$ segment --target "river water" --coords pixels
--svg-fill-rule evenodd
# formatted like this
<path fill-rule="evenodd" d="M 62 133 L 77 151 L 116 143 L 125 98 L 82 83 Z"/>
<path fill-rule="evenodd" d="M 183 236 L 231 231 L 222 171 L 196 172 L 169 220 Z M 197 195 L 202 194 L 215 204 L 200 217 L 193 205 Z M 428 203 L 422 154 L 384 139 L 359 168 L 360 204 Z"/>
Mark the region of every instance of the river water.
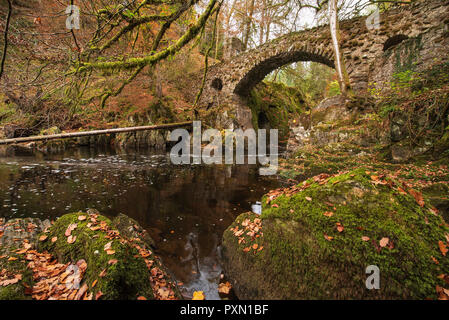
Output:
<path fill-rule="evenodd" d="M 220 242 L 223 232 L 239 214 L 250 210 L 253 203 L 269 190 L 280 186 L 275 177 L 259 177 L 256 165 L 190 165 L 178 166 L 172 165 L 168 154 L 145 151 L 118 151 L 110 149 L 77 148 L 54 154 L 44 154 L 16 149 L 0 157 L 0 216 L 5 218 L 34 217 L 53 220 L 64 214 L 93 208 L 110 217 L 123 213 L 135 219 L 150 233 L 157 245 L 157 253 L 177 280 L 183 283 L 181 290 L 187 298 L 195 291 L 204 291 L 207 299 L 219 299 L 217 290 L 221 269 L 219 259 Z"/>

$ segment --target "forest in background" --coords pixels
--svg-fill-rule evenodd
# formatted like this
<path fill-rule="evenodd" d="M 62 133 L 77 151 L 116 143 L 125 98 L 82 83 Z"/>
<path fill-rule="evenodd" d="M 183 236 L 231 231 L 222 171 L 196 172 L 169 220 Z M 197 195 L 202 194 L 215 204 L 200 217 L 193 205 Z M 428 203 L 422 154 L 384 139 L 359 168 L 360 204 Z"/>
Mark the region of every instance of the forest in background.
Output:
<path fill-rule="evenodd" d="M 0 45 L 6 49 L 1 80 L 0 124 L 24 129 L 19 134 L 36 134 L 42 130 L 56 126 L 63 130 L 75 130 L 81 128 L 106 128 L 127 125 L 131 120 L 141 124 L 187 120 L 193 118 L 190 88 L 193 82 L 199 83 L 206 63 L 213 64 L 227 59 L 231 46 L 237 42 L 242 51 L 252 49 L 286 33 L 327 23 L 327 1 L 274 0 L 186 1 L 136 1 L 75 1 L 35 0 L 25 1 L 11 0 L 11 14 L 8 20 L 8 1 L 0 3 L 0 31 L 8 40 L 6 45 L 3 36 Z M 296 88 L 310 106 L 316 105 L 322 98 L 340 94 L 338 78 L 334 70 L 320 64 L 304 62 L 290 65 L 276 70 L 266 79 Z M 390 2 L 344 0 L 339 2 L 339 19 L 345 19 L 367 13 L 378 7 L 383 10 L 394 4 Z M 79 29 L 67 29 L 68 5 L 77 5 L 80 9 Z"/>

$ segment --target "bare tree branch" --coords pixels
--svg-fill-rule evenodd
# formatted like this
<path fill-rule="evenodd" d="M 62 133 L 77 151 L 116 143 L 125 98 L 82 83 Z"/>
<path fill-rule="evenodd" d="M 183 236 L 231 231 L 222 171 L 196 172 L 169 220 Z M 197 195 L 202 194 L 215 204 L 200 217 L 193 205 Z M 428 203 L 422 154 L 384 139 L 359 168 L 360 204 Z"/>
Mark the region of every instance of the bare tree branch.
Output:
<path fill-rule="evenodd" d="M 4 71 L 4 67 L 6 59 L 8 43 L 8 36 L 9 26 L 11 18 L 12 12 L 12 5 L 11 0 L 7 0 L 8 4 L 8 12 L 5 25 L 4 36 L 4 44 L 2 57 L 0 67 L 0 80 L 2 76 Z"/>

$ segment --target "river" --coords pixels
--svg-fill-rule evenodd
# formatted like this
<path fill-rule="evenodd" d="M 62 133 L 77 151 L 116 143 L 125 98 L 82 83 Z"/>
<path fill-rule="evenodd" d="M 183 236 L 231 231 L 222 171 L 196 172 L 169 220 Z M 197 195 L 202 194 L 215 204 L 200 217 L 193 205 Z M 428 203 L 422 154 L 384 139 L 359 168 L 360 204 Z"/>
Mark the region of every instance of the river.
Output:
<path fill-rule="evenodd" d="M 280 182 L 276 178 L 259 176 L 256 165 L 190 165 L 178 166 L 172 165 L 168 154 L 148 151 L 119 151 L 107 148 L 76 148 L 53 154 L 46 154 L 18 149 L 10 149 L 6 156 L 4 151 L 0 157 L 0 217 L 7 218 L 35 217 L 53 220 L 66 213 L 96 209 L 108 217 L 123 213 L 137 220 L 150 234 L 156 242 L 157 253 L 177 280 L 183 283 L 181 290 L 186 297 L 190 297 L 194 291 L 204 291 L 207 299 L 219 299 L 217 288 L 221 271 L 219 256 L 221 237 L 224 231 L 239 214 L 250 210 L 253 203 L 269 190 L 280 186 Z"/>

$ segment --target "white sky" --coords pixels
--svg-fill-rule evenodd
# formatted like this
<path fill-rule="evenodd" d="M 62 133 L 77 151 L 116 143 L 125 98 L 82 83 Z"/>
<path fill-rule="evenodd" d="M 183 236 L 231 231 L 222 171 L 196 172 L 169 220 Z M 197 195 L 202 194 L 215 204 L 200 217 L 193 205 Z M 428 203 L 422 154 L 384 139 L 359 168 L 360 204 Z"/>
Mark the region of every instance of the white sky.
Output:
<path fill-rule="evenodd" d="M 272 24 L 271 29 L 270 39 L 273 39 L 291 31 L 297 31 L 313 27 L 318 25 L 318 20 L 314 9 L 310 8 L 303 8 L 300 12 L 296 21 L 294 21 L 295 18 L 292 14 L 291 19 L 293 20 L 289 23 L 287 20 L 285 23 L 287 28 Z M 343 6 L 341 12 L 343 15 L 347 14 L 354 5 L 365 5 L 369 0 L 339 0 L 339 7 Z M 236 35 L 243 33 L 241 26 L 234 20 L 234 24 L 231 24 L 231 28 L 230 32 Z M 259 37 L 257 33 L 256 35 L 254 35 L 252 40 L 251 47 L 258 46 Z M 227 7 L 231 6 L 234 0 L 225 0 L 225 4 Z M 367 14 L 371 11 L 368 9 L 363 13 Z M 307 0 L 310 1 L 315 2 L 315 0 Z M 255 18 L 258 19 L 257 15 Z"/>

